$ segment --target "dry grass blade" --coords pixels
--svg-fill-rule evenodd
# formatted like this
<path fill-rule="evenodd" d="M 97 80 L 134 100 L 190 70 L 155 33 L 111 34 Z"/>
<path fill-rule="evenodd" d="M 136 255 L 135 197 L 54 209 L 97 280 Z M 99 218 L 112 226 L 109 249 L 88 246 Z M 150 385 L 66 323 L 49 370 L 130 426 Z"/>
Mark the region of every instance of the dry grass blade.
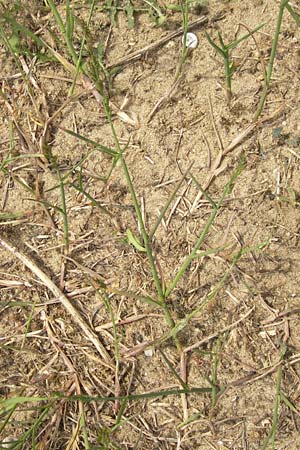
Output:
<path fill-rule="evenodd" d="M 212 165 L 212 168 L 203 187 L 203 191 L 207 189 L 218 174 L 223 170 L 223 166 L 221 164 L 225 156 L 233 150 L 242 143 L 245 139 L 249 137 L 255 129 L 267 122 L 275 118 L 281 114 L 284 110 L 284 106 L 282 106 L 272 114 L 261 119 L 255 122 L 251 123 L 232 140 L 230 144 L 224 148 L 222 152 L 219 152 L 215 160 Z M 190 210 L 191 213 L 196 209 L 199 201 L 203 194 L 199 192 L 196 197 L 194 201 Z"/>
<path fill-rule="evenodd" d="M 157 102 L 151 111 L 147 118 L 147 123 L 149 123 L 152 119 L 153 117 L 162 105 L 169 100 L 174 93 L 175 93 L 177 88 L 182 80 L 182 78 L 179 78 L 173 83 L 171 87 Z"/>
<path fill-rule="evenodd" d="M 103 364 L 112 369 L 114 368 L 111 358 L 107 351 L 97 336 L 86 323 L 70 301 L 49 277 L 26 255 L 18 251 L 14 245 L 0 235 L 0 245 L 20 261 L 40 279 L 43 283 L 61 303 L 71 316 L 72 318 L 82 330 L 86 336 L 91 342 L 103 359 Z"/>
<path fill-rule="evenodd" d="M 136 51 L 118 60 L 112 64 L 105 67 L 107 70 L 116 67 L 120 66 L 124 66 L 136 61 L 144 55 L 157 49 L 171 40 L 181 35 L 184 31 L 183 27 L 180 27 L 179 29 L 158 40 L 153 43 L 148 45 L 143 48 Z M 191 30 L 195 28 L 199 25 L 206 23 L 208 20 L 207 16 L 202 16 L 194 21 L 188 24 L 188 30 Z M 218 19 L 216 18 L 211 20 L 214 21 Z"/>
<path fill-rule="evenodd" d="M 256 307 L 253 307 L 245 313 L 242 317 L 235 322 L 212 334 L 204 338 L 200 341 L 190 346 L 185 348 L 184 351 L 186 353 L 192 350 L 197 348 L 211 340 L 217 337 L 221 334 L 227 331 L 231 330 L 236 327 L 239 323 L 243 321 L 252 313 L 255 308 Z"/>
<path fill-rule="evenodd" d="M 79 93 L 68 98 L 45 122 L 43 131 L 39 143 L 42 153 L 44 153 L 46 148 L 47 148 L 47 144 L 49 137 L 48 138 L 49 130 L 50 126 L 63 110 L 71 103 L 75 102 L 81 98 L 83 96 L 89 93 L 89 90 L 85 90 L 80 92 Z"/>

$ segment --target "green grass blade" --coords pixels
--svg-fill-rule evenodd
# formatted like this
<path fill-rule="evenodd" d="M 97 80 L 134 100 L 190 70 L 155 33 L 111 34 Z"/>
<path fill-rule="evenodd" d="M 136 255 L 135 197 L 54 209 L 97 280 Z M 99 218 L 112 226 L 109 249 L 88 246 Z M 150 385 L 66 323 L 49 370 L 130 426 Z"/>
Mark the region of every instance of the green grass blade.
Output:
<path fill-rule="evenodd" d="M 74 16 L 73 11 L 70 7 L 70 1 L 68 0 L 66 2 L 66 25 L 65 38 L 67 47 L 72 58 L 74 64 L 77 66 L 78 58 L 73 44 L 74 24 L 75 20 Z"/>
<path fill-rule="evenodd" d="M 65 192 L 65 186 L 61 176 L 60 170 L 56 167 L 56 171 L 58 176 L 60 188 L 61 202 L 61 212 L 63 219 L 64 238 L 66 250 L 68 251 L 69 247 L 69 228 L 68 221 L 67 208 Z"/>
<path fill-rule="evenodd" d="M 121 165 L 124 173 L 134 206 L 137 218 L 140 228 L 149 263 L 151 271 L 153 278 L 160 302 L 163 303 L 164 301 L 164 296 L 161 281 L 158 274 L 156 267 L 152 250 L 146 230 L 138 200 L 124 156 L 112 121 L 111 112 L 107 99 L 103 96 L 103 103 L 106 113 L 109 122 L 114 139 L 118 154 Z M 168 320 L 173 326 L 173 322 L 169 316 Z"/>
<path fill-rule="evenodd" d="M 116 25 L 116 21 L 117 9 L 118 1 L 116 0 L 106 0 L 106 6 L 107 6 L 109 10 L 110 16 L 111 25 Z"/>
<path fill-rule="evenodd" d="M 207 251 L 200 252 L 196 252 L 198 253 L 194 256 L 194 260 L 195 259 L 203 258 L 203 257 L 218 253 L 222 251 L 226 250 L 227 247 L 225 246 L 221 246 L 223 247 L 218 247 L 206 250 Z"/>
<path fill-rule="evenodd" d="M 52 156 L 51 152 L 49 153 L 50 161 L 57 175 L 58 179 L 60 193 L 61 199 L 61 207 L 56 208 L 61 214 L 63 219 L 64 241 L 67 252 L 69 248 L 69 228 L 68 221 L 67 208 L 65 190 L 65 184 L 63 180 L 63 178 L 59 169 L 56 160 L 56 158 Z M 40 202 L 43 203 L 47 203 L 44 201 Z"/>
<path fill-rule="evenodd" d="M 91 4 L 88 20 L 85 28 L 85 32 L 81 42 L 80 50 L 76 64 L 72 85 L 69 92 L 69 96 L 73 95 L 73 94 L 78 76 L 81 68 L 82 63 L 82 59 L 84 48 L 86 41 L 86 37 L 87 31 L 89 28 L 93 13 L 95 8 L 95 4 L 96 0 L 93 0 Z"/>
<path fill-rule="evenodd" d="M 91 202 L 92 206 L 93 206 L 97 207 L 100 211 L 112 218 L 113 217 L 114 217 L 112 213 L 111 213 L 96 200 L 87 192 L 80 186 L 76 185 L 73 183 L 69 183 L 69 186 L 73 187 L 76 190 L 81 193 Z"/>
<path fill-rule="evenodd" d="M 216 218 L 222 204 L 224 200 L 231 191 L 235 183 L 237 178 L 243 169 L 244 167 L 244 161 L 241 162 L 233 174 L 230 180 L 225 187 L 221 198 L 213 210 L 200 235 L 192 251 L 186 258 L 174 278 L 171 282 L 165 293 L 165 296 L 168 297 L 184 274 L 189 266 L 196 256 L 199 249 L 206 237 L 210 229 Z"/>
<path fill-rule="evenodd" d="M 252 35 L 257 31 L 266 25 L 264 23 L 259 25 L 252 30 L 236 40 L 232 42 L 225 47 L 230 50 L 231 50 L 235 48 L 243 41 Z"/>
<path fill-rule="evenodd" d="M 72 10 L 70 7 L 70 0 L 66 0 L 66 29 L 65 34 L 67 42 L 71 44 L 72 45 L 74 29 L 74 15 Z"/>
<path fill-rule="evenodd" d="M 12 17 L 7 15 L 3 15 L 2 17 L 6 22 L 10 23 L 14 32 L 20 32 L 24 35 L 32 39 L 39 47 L 44 48 L 44 42 L 30 30 L 30 29 L 16 21 L 16 19 Z"/>
<path fill-rule="evenodd" d="M 115 315 L 112 307 L 110 297 L 109 297 L 104 289 L 100 290 L 98 288 L 97 292 L 99 292 L 104 303 L 105 307 L 109 314 L 113 327 L 114 347 L 114 356 L 116 360 L 116 372 L 118 371 L 119 367 L 120 354 L 119 351 L 119 341 Z"/>
<path fill-rule="evenodd" d="M 62 181 L 64 181 L 68 179 L 70 175 L 74 174 L 75 170 L 76 172 L 79 167 L 80 171 L 82 170 L 82 165 L 94 151 L 98 151 L 97 150 L 96 148 L 89 150 L 86 155 L 83 155 L 81 159 L 72 166 L 70 170 L 67 171 L 65 175 L 62 176 Z M 46 189 L 45 192 L 50 192 L 59 188 L 59 184 L 55 184 L 55 185 L 51 187 Z M 100 177 L 96 179 L 103 181 L 106 181 L 106 178 L 102 178 Z M 66 181 L 65 185 L 69 184 Z"/>
<path fill-rule="evenodd" d="M 200 184 L 195 177 L 191 174 L 190 175 L 191 177 L 194 182 L 200 191 L 209 202 L 212 206 L 213 208 L 217 208 L 217 205 L 212 199 L 206 191 L 206 190 L 203 189 Z"/>
<path fill-rule="evenodd" d="M 183 319 L 178 322 L 172 331 L 173 334 L 176 334 L 181 331 L 189 324 L 190 320 L 197 316 L 216 296 L 220 290 L 224 285 L 238 261 L 241 257 L 243 253 L 240 250 L 235 256 L 229 268 L 227 269 L 218 282 L 213 288 L 209 294 L 204 298 L 200 305 L 196 308 Z"/>
<path fill-rule="evenodd" d="M 10 421 L 18 405 L 16 404 L 14 404 L 9 410 L 6 418 L 5 418 L 0 426 L 0 437 L 6 426 Z M 6 414 L 2 412 L 0 408 L 1 415 L 2 415 Z M 1 407 L 1 403 L 0 401 L 0 405 Z"/>
<path fill-rule="evenodd" d="M 116 422 L 112 430 L 113 431 L 114 431 L 120 427 L 122 422 L 122 417 L 125 411 L 128 401 L 129 400 L 126 399 L 122 400 L 121 404 L 116 420 Z"/>
<path fill-rule="evenodd" d="M 46 2 L 51 10 L 51 11 L 62 34 L 65 35 L 66 31 L 64 23 L 60 14 L 59 13 L 53 0 L 46 0 Z"/>
<path fill-rule="evenodd" d="M 82 408 L 82 413 L 80 417 L 80 427 L 82 431 L 84 443 L 84 446 L 85 450 L 92 450 L 92 448 L 90 445 L 88 436 L 86 420 L 84 408 Z"/>
<path fill-rule="evenodd" d="M 286 8 L 289 12 L 293 18 L 296 23 L 297 26 L 300 27 L 300 18 L 299 14 L 297 14 L 292 6 L 288 3 L 287 2 Z"/>
<path fill-rule="evenodd" d="M 138 394 L 132 394 L 121 396 L 89 396 L 83 395 L 67 396 L 57 393 L 47 397 L 12 397 L 6 400 L 0 401 L 0 413 L 11 411 L 12 408 L 16 406 L 28 403 L 35 403 L 49 401 L 49 400 L 54 401 L 64 400 L 68 402 L 79 401 L 87 402 L 100 401 L 107 402 L 119 400 L 122 401 L 124 400 L 129 401 L 156 398 L 184 394 L 202 394 L 211 392 L 211 387 L 190 387 L 185 389 L 170 389 L 140 393 Z"/>
<path fill-rule="evenodd" d="M 211 387 L 191 387 L 184 389 L 169 389 L 152 392 L 148 392 L 137 394 L 131 394 L 123 396 L 94 396 L 96 397 L 90 396 L 77 396 L 63 397 L 68 401 L 76 401 L 81 400 L 86 402 L 99 401 L 103 401 L 105 402 L 118 400 L 122 401 L 125 400 L 130 401 L 146 399 L 163 397 L 168 396 L 173 396 L 173 395 L 177 396 L 181 394 L 202 394 L 211 392 Z"/>
<path fill-rule="evenodd" d="M 279 409 L 281 397 L 281 393 L 282 377 L 283 369 L 282 365 L 280 365 L 277 370 L 277 377 L 275 397 L 274 403 L 273 416 L 271 428 L 269 433 L 267 437 L 262 446 L 261 450 L 266 450 L 269 444 L 269 443 L 271 439 L 272 446 L 272 450 L 274 450 L 275 438 L 277 428 L 279 419 Z M 284 344 L 283 347 L 281 351 L 281 355 L 280 359 L 283 360 L 286 351 L 286 347 Z"/>
<path fill-rule="evenodd" d="M 157 300 L 156 300 L 149 296 L 141 295 L 131 291 L 125 291 L 109 288 L 108 291 L 116 295 L 124 296 L 138 300 L 142 302 L 145 302 L 153 306 L 158 307 L 162 307 L 162 303 Z"/>
<path fill-rule="evenodd" d="M 125 12 L 127 17 L 128 27 L 130 29 L 134 28 L 134 7 L 131 0 L 127 0 L 127 2 L 125 6 Z"/>
<path fill-rule="evenodd" d="M 288 4 L 289 0 L 281 0 L 278 13 L 276 27 L 272 44 L 271 52 L 269 62 L 266 73 L 265 85 L 254 117 L 256 121 L 261 114 L 263 110 L 265 103 L 270 83 L 273 71 L 273 68 L 276 55 L 279 38 L 283 18 L 284 10 Z"/>
<path fill-rule="evenodd" d="M 222 57 L 224 60 L 226 57 L 226 55 L 224 51 L 217 45 L 215 43 L 207 32 L 205 32 L 205 35 L 207 39 L 210 44 Z"/>
<path fill-rule="evenodd" d="M 150 7 L 150 13 L 152 8 L 153 12 L 153 17 L 154 17 L 157 24 L 158 25 L 160 26 L 161 25 L 166 21 L 166 17 L 163 12 L 159 5 L 153 0 L 141 0 L 145 3 Z"/>
<path fill-rule="evenodd" d="M 299 408 L 296 407 L 285 394 L 285 393 L 281 391 L 280 394 L 281 399 L 285 404 L 291 411 L 299 416 L 300 414 Z"/>
<path fill-rule="evenodd" d="M 173 366 L 171 362 L 160 348 L 159 351 L 165 362 L 172 373 L 174 377 L 175 377 L 182 387 L 184 389 L 188 389 L 188 385 L 184 382 L 177 372 Z"/>
<path fill-rule="evenodd" d="M 68 134 L 75 137 L 84 142 L 87 143 L 103 153 L 105 153 L 111 156 L 116 156 L 119 154 L 114 150 L 113 150 L 94 141 L 82 135 L 71 130 L 66 129 L 62 127 L 59 128 Z"/>
<path fill-rule="evenodd" d="M 0 410 L 1 414 L 10 411 L 16 407 L 23 404 L 28 403 L 36 403 L 41 402 L 47 400 L 47 398 L 45 397 L 31 397 L 21 396 L 17 396 L 15 397 L 11 397 L 7 399 L 4 400 L 0 400 Z"/>
<path fill-rule="evenodd" d="M 0 213 L 0 220 L 12 220 L 21 219 L 29 215 L 28 214 L 27 212 L 18 211 L 14 211 L 16 212 L 12 212 Z"/>
<path fill-rule="evenodd" d="M 221 344 L 220 338 L 218 338 L 212 352 L 213 363 L 212 372 L 212 407 L 216 407 L 215 406 L 217 402 L 218 386 L 217 388 L 218 382 L 218 373 L 219 359 L 219 355 Z"/>

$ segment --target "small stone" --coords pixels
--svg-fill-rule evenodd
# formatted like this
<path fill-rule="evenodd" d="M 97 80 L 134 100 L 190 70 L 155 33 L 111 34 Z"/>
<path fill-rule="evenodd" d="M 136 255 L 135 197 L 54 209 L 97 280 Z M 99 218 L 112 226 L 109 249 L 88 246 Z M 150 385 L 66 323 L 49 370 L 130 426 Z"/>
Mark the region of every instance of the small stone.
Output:
<path fill-rule="evenodd" d="M 148 357 L 152 357 L 153 355 L 153 349 L 149 348 L 151 349 L 146 349 L 144 352 L 145 356 Z"/>
<path fill-rule="evenodd" d="M 186 35 L 186 47 L 190 49 L 195 49 L 198 45 L 198 37 L 193 33 L 188 32 Z M 182 37 L 182 45 L 184 42 L 184 34 Z"/>

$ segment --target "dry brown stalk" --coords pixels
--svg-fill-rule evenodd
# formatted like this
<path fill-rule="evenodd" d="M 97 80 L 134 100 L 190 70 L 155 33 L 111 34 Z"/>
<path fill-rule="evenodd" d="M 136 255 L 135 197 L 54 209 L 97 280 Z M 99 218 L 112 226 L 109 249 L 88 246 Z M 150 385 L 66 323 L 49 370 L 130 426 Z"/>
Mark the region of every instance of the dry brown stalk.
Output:
<path fill-rule="evenodd" d="M 175 92 L 177 88 L 182 80 L 182 77 L 181 77 L 175 81 L 170 88 L 157 102 L 151 111 L 147 118 L 146 122 L 149 123 L 160 107 L 170 99 Z"/>
<path fill-rule="evenodd" d="M 287 367 L 299 363 L 300 359 L 300 354 L 295 354 L 297 355 L 292 355 L 289 359 L 285 360 L 281 360 L 277 362 L 272 366 L 266 369 L 262 369 L 262 370 L 250 375 L 237 379 L 233 381 L 228 384 L 228 387 L 235 386 L 246 385 L 244 384 L 252 383 L 259 380 L 264 378 L 269 375 L 275 373 L 279 366 L 285 366 Z"/>
<path fill-rule="evenodd" d="M 114 370 L 114 365 L 109 354 L 94 331 L 89 326 L 81 316 L 72 303 L 55 284 L 36 264 L 36 263 L 27 256 L 19 251 L 14 245 L 2 236 L 0 234 L 0 245 L 20 261 L 40 279 L 43 283 L 53 294 L 60 302 L 81 329 L 103 359 L 103 365 Z"/>
<path fill-rule="evenodd" d="M 172 32 L 160 39 L 151 44 L 148 45 L 143 48 L 136 51 L 118 60 L 110 65 L 106 66 L 106 69 L 109 69 L 120 66 L 124 66 L 136 61 L 146 54 L 155 50 L 169 42 L 171 40 L 181 35 L 185 31 L 181 26 L 178 30 Z M 204 23 L 208 22 L 207 16 L 202 16 L 194 21 L 188 24 L 188 30 L 191 30 Z M 214 21 L 218 20 L 218 17 L 211 20 Z"/>
<path fill-rule="evenodd" d="M 221 164 L 225 156 L 233 150 L 244 141 L 247 137 L 249 137 L 254 130 L 265 123 L 273 119 L 282 113 L 284 109 L 284 105 L 279 108 L 279 109 L 269 116 L 267 116 L 257 121 L 251 123 L 241 132 L 234 138 L 228 146 L 224 148 L 222 152 L 219 152 L 214 162 L 213 162 L 211 170 L 202 188 L 204 190 L 206 190 L 214 179 L 225 167 L 221 166 Z M 191 214 L 196 209 L 199 201 L 202 196 L 202 192 L 199 192 L 196 197 L 194 201 L 190 210 Z"/>
<path fill-rule="evenodd" d="M 253 307 L 245 313 L 242 317 L 235 322 L 214 333 L 211 335 L 204 338 L 200 341 L 190 346 L 185 348 L 184 351 L 186 353 L 190 351 L 199 347 L 210 340 L 215 338 L 219 336 L 219 335 L 236 327 L 239 323 L 243 321 L 252 313 L 255 308 Z"/>

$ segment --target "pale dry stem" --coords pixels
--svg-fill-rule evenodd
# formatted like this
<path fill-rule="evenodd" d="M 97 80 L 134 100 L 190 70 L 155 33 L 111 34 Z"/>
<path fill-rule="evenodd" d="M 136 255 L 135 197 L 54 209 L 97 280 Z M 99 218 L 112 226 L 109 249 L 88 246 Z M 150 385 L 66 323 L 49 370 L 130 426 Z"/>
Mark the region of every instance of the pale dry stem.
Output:
<path fill-rule="evenodd" d="M 282 113 L 284 109 L 284 105 L 272 114 L 257 121 L 249 124 L 246 128 L 235 137 L 228 146 L 224 148 L 222 152 L 219 152 L 217 156 L 212 165 L 211 170 L 203 186 L 202 185 L 203 191 L 207 189 L 218 174 L 225 169 L 221 164 L 225 156 L 233 150 L 239 145 L 248 137 L 250 136 L 255 129 L 267 122 L 273 119 Z M 191 213 L 195 211 L 202 196 L 202 192 L 199 192 L 196 197 L 194 201 L 190 210 Z"/>
<path fill-rule="evenodd" d="M 0 236 L 0 245 L 9 252 L 37 276 L 61 303 L 71 316 L 75 323 L 79 326 L 86 336 L 91 342 L 97 351 L 101 356 L 103 358 L 102 363 L 107 367 L 114 370 L 114 365 L 110 356 L 94 331 L 90 328 L 70 301 L 56 285 L 29 257 L 17 250 L 17 249 L 12 243 Z"/>

